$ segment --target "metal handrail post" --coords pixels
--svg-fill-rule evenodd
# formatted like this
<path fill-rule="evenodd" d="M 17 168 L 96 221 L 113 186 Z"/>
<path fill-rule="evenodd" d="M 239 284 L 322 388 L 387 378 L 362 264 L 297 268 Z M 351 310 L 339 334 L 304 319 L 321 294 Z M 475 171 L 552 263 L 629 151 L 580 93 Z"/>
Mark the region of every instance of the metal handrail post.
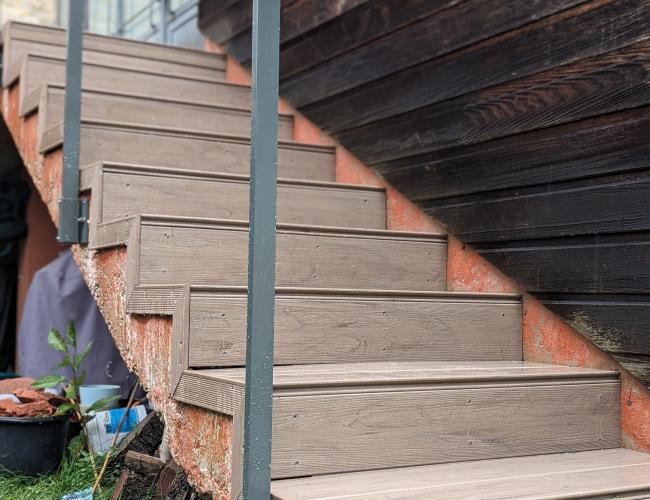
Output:
<path fill-rule="evenodd" d="M 275 280 L 276 203 L 277 189 L 277 147 L 280 13 L 280 0 L 253 0 L 251 161 L 250 182 L 250 215 L 248 259 L 248 290 L 244 442 L 243 494 L 245 500 L 270 500 L 271 463 L 274 329 Z"/>
<path fill-rule="evenodd" d="M 62 182 L 61 197 L 59 201 L 59 215 L 58 234 L 57 238 L 60 243 L 84 243 L 88 242 L 87 225 L 87 216 L 88 206 L 86 200 L 81 200 L 79 196 L 80 184 L 80 145 L 81 109 L 82 55 L 83 29 L 85 22 L 84 8 L 86 0 L 70 0 L 69 4 L 67 38 L 66 83 L 64 103 L 64 133 Z"/>

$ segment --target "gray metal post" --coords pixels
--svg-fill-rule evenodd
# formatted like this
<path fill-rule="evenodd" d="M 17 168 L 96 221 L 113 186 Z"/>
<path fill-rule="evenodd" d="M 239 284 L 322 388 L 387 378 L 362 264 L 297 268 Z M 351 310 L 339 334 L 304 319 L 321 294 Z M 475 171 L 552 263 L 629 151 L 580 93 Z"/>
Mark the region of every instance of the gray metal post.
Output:
<path fill-rule="evenodd" d="M 85 23 L 84 6 L 87 0 L 69 0 L 67 43 L 66 84 L 64 107 L 64 133 L 63 156 L 62 189 L 59 204 L 59 216 L 58 241 L 62 243 L 86 243 L 88 238 L 87 231 L 87 201 L 79 199 L 80 175 L 79 171 L 80 151 L 82 59 L 82 47 L 83 27 Z"/>
<path fill-rule="evenodd" d="M 245 500 L 270 500 L 274 337 L 275 267 L 277 165 L 277 144 L 279 56 L 280 0 L 254 0 L 253 6 L 252 113 L 249 250 L 246 365 L 243 496 Z"/>
<path fill-rule="evenodd" d="M 160 0 L 160 14 L 159 37 L 160 43 L 165 44 L 169 42 L 168 31 L 168 19 L 170 10 L 169 5 L 169 0 Z"/>

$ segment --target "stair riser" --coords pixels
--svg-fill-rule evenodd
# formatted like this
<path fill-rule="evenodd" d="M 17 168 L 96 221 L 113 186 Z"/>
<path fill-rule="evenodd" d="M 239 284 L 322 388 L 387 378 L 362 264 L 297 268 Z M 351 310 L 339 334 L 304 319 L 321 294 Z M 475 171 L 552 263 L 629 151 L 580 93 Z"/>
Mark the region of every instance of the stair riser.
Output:
<path fill-rule="evenodd" d="M 143 98 L 84 92 L 82 100 L 82 120 L 111 120 L 128 124 L 183 128 L 200 132 L 224 133 L 250 136 L 251 122 L 250 112 L 243 110 L 218 108 L 166 101 L 154 101 Z M 39 126 L 41 131 L 49 129 L 63 120 L 64 91 L 58 88 L 49 88 L 39 105 Z M 291 140 L 293 133 L 293 119 L 283 114 L 278 122 L 278 136 L 280 140 Z"/>
<path fill-rule="evenodd" d="M 162 73 L 166 74 L 202 78 L 207 78 L 224 81 L 226 79 L 225 66 L 212 68 L 188 65 L 181 62 L 163 61 L 141 57 L 90 50 L 84 46 L 83 62 L 88 63 L 103 64 Z M 3 84 L 8 85 L 10 78 L 11 65 L 16 63 L 27 54 L 32 54 L 47 57 L 66 58 L 66 48 L 62 46 L 43 44 L 26 40 L 13 39 L 10 45 L 10 52 L 7 56 L 9 63 L 3 67 Z"/>
<path fill-rule="evenodd" d="M 596 384 L 559 384 L 416 391 L 367 394 L 339 394 L 275 397 L 273 405 L 273 476 L 277 478 L 358 470 L 495 458 L 545 453 L 552 453 L 617 447 L 621 444 L 618 415 L 619 389 L 618 382 Z"/>
<path fill-rule="evenodd" d="M 229 106 L 246 108 L 250 107 L 250 87 L 240 86 L 147 73 L 116 67 L 85 65 L 83 71 L 83 88 L 120 92 L 124 92 L 171 99 L 181 98 L 213 105 Z M 65 85 L 65 62 L 54 59 L 43 59 L 30 57 L 22 72 L 21 79 L 21 98 L 45 84 Z"/>
<path fill-rule="evenodd" d="M 411 299 L 398 298 L 314 297 L 289 296 L 276 298 L 275 333 L 275 364 L 298 364 L 381 361 L 486 360 L 522 360 L 521 330 L 521 304 L 516 302 L 479 300 Z M 246 318 L 246 296 L 220 297 L 216 295 L 194 293 L 190 300 L 189 367 L 242 366 L 245 362 Z"/>
<path fill-rule="evenodd" d="M 178 135 L 134 129 L 114 128 L 97 125 L 83 124 L 81 131 L 81 165 L 85 166 L 108 159 L 112 161 L 170 168 L 249 175 L 250 155 L 249 141 L 243 140 L 222 140 L 190 135 Z M 278 149 L 278 172 L 280 178 L 287 178 L 333 182 L 335 174 L 335 149 L 281 144 Z M 63 128 L 59 125 L 47 131 L 44 138 L 44 145 L 47 151 L 62 144 Z"/>
<path fill-rule="evenodd" d="M 248 220 L 249 192 L 249 183 L 244 181 L 219 181 L 167 176 L 140 175 L 111 171 L 97 174 L 102 178 L 96 180 L 97 193 L 102 192 L 97 203 L 95 221 L 109 221 L 130 215 L 145 214 L 156 214 L 174 216 L 199 217 L 238 220 Z M 297 185 L 288 185 L 283 183 L 278 186 L 278 223 L 288 223 L 378 229 L 386 229 L 386 210 L 385 195 L 383 191 L 376 191 Z"/>
<path fill-rule="evenodd" d="M 210 68 L 225 69 L 225 58 L 221 56 L 197 50 L 190 50 L 179 47 L 135 41 L 127 38 L 111 37 L 86 33 L 83 38 L 83 46 L 85 50 L 99 51 L 114 54 L 119 54 L 156 60 L 162 63 L 168 62 Z M 3 36 L 10 47 L 17 39 L 31 42 L 38 46 L 57 46 L 64 49 L 67 43 L 65 30 L 58 28 L 24 24 L 15 22 L 10 24 Z"/>
<path fill-rule="evenodd" d="M 351 234 L 306 233 L 278 230 L 277 240 L 276 285 L 288 287 L 339 288 L 436 291 L 445 289 L 446 241 L 439 239 L 409 239 L 370 237 L 361 237 Z M 129 251 L 138 251 L 139 265 L 129 267 L 131 285 L 172 284 L 243 286 L 247 284 L 247 258 L 248 230 L 241 227 L 222 228 L 170 227 L 143 224 L 140 229 L 140 244 L 129 242 Z"/>

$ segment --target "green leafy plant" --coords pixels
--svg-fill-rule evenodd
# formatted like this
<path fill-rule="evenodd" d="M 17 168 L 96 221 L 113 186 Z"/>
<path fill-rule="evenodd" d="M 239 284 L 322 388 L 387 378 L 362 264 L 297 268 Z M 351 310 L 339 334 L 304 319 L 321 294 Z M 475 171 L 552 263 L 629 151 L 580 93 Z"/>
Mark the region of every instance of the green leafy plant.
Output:
<path fill-rule="evenodd" d="M 94 418 L 93 412 L 102 411 L 120 396 L 113 396 L 97 400 L 87 408 L 82 408 L 80 402 L 79 389 L 84 382 L 86 373 L 81 367 L 84 361 L 92 350 L 92 341 L 79 351 L 77 347 L 77 337 L 74 323 L 69 321 L 65 337 L 59 330 L 53 329 L 48 332 L 48 346 L 58 352 L 64 353 L 63 359 L 54 369 L 68 368 L 72 374 L 69 379 L 62 375 L 54 374 L 39 377 L 31 386 L 36 389 L 43 389 L 63 386 L 66 401 L 57 407 L 56 415 L 62 415 L 71 414 L 81 423 L 82 433 L 71 440 L 68 446 L 69 454 L 73 460 L 79 458 L 87 448 L 89 460 L 99 483 L 99 478 L 96 472 L 94 456 L 89 446 L 89 436 L 86 424 Z"/>
<path fill-rule="evenodd" d="M 86 372 L 80 368 L 92 349 L 92 342 L 88 343 L 80 352 L 77 348 L 77 337 L 74 323 L 70 320 L 65 337 L 56 329 L 50 330 L 48 334 L 48 346 L 56 351 L 64 353 L 64 358 L 54 369 L 70 368 L 71 376 L 68 380 L 64 375 L 48 375 L 38 378 L 31 386 L 36 389 L 54 388 L 62 384 L 67 402 L 60 405 L 57 410 L 56 415 L 61 415 L 73 412 L 77 415 L 82 425 L 93 418 L 90 413 L 104 409 L 120 396 L 112 396 L 98 400 L 82 411 L 79 396 L 79 388 L 84 383 Z"/>

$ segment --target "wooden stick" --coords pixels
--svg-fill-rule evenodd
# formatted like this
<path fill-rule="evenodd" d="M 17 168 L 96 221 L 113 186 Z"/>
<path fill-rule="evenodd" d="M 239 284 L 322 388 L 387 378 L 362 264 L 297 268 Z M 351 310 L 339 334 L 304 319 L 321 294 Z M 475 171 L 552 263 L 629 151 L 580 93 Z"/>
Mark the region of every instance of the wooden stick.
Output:
<path fill-rule="evenodd" d="M 99 475 L 96 476 L 96 479 L 92 489 L 93 495 L 98 488 L 101 491 L 100 483 L 101 479 L 105 473 L 111 454 L 112 450 L 116 444 L 118 438 L 124 423 L 129 412 L 134 403 L 134 398 L 138 383 L 135 382 L 130 392 L 128 403 L 116 430 L 116 432 L 112 440 L 111 445 L 105 456 Z M 139 403 L 140 401 L 135 402 Z"/>

